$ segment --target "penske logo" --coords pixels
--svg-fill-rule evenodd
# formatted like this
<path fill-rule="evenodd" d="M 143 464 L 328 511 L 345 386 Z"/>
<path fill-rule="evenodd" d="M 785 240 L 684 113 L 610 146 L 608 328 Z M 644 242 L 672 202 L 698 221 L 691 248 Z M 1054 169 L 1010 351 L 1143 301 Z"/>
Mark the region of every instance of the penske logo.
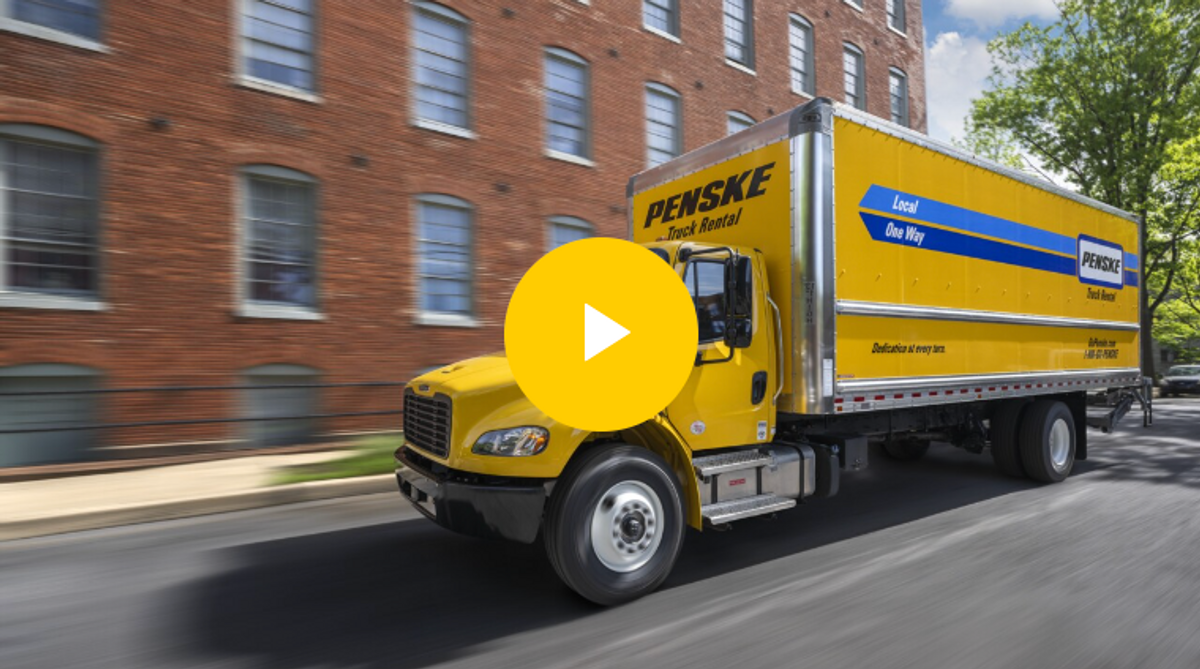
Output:
<path fill-rule="evenodd" d="M 1121 289 L 1124 285 L 1124 249 L 1116 244 L 1084 235 L 1080 235 L 1077 242 L 1078 256 L 1078 277 L 1081 282 L 1099 286 Z"/>
<path fill-rule="evenodd" d="M 714 180 L 701 187 L 676 193 L 668 197 L 652 202 L 648 207 L 643 228 L 648 228 L 656 222 L 667 223 L 685 218 L 700 213 L 707 213 L 719 208 L 761 196 L 766 193 L 766 184 L 771 178 L 771 172 L 777 163 L 771 162 L 755 168 L 731 175 L 725 178 Z"/>

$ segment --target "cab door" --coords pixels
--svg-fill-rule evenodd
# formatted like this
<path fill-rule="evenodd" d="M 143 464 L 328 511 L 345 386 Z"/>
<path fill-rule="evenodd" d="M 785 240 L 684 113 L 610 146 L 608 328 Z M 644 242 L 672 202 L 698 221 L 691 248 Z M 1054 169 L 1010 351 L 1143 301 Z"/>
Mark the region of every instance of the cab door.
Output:
<path fill-rule="evenodd" d="M 715 253 L 694 254 L 683 263 L 682 274 L 695 306 L 699 328 L 699 339 L 696 365 L 683 389 L 667 409 L 668 418 L 686 438 L 693 451 L 768 442 L 774 434 L 774 403 L 778 377 L 775 348 L 776 332 L 775 312 L 767 299 L 767 286 L 760 253 L 740 254 L 731 251 L 725 254 Z M 741 328 L 740 336 L 734 336 L 732 331 Z"/>

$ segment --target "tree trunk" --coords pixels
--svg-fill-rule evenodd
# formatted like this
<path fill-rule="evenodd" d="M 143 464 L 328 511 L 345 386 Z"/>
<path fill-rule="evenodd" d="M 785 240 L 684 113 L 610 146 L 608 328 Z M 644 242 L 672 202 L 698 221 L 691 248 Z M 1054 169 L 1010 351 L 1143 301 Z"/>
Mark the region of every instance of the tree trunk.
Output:
<path fill-rule="evenodd" d="M 1154 380 L 1156 363 L 1154 356 L 1152 329 L 1153 321 L 1153 313 L 1149 307 L 1149 291 L 1146 282 L 1146 255 L 1147 237 L 1145 212 L 1143 213 L 1139 227 L 1139 263 L 1138 267 L 1140 303 L 1139 308 L 1141 326 L 1140 341 L 1140 353 L 1142 374 Z"/>

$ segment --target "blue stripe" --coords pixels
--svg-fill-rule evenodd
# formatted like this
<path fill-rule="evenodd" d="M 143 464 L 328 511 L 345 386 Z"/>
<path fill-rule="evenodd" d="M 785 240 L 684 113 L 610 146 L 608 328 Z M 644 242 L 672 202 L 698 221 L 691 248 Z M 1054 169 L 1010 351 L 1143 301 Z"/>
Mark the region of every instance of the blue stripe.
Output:
<path fill-rule="evenodd" d="M 1125 273 L 1125 286 L 1137 287 L 1139 284 L 1139 273 L 1136 271 L 1128 271 L 1128 269 Z"/>
<path fill-rule="evenodd" d="M 1073 276 L 1076 272 L 1076 258 L 1057 255 L 924 225 L 900 221 L 865 212 L 859 212 L 873 240 L 933 251 Z M 892 224 L 893 235 L 899 231 L 899 238 L 888 234 L 888 223 Z"/>
<path fill-rule="evenodd" d="M 1135 270 L 1139 269 L 1138 265 L 1139 261 L 1137 254 L 1130 252 L 1125 252 L 1125 269 Z"/>
<path fill-rule="evenodd" d="M 876 185 L 872 185 L 860 203 L 860 207 L 901 216 L 977 234 L 983 235 L 1059 253 L 1072 255 L 1076 254 L 1076 242 L 1075 238 L 948 204 Z M 917 203 L 916 212 L 910 212 L 896 208 L 898 202 Z"/>

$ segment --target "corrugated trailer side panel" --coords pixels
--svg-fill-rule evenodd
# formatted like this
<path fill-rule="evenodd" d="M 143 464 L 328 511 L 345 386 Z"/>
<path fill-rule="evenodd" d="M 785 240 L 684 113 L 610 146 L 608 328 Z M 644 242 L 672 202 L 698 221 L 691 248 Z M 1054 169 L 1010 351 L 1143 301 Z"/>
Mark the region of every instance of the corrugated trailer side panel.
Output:
<path fill-rule="evenodd" d="M 1104 206 L 1064 192 L 1039 187 L 999 170 L 983 166 L 882 123 L 852 117 L 840 108 L 833 121 L 835 325 L 836 411 L 880 409 L 897 404 L 944 400 L 946 390 L 975 399 L 976 389 L 987 395 L 1016 388 L 1033 391 L 1062 386 L 1137 385 L 1139 373 L 1138 223 Z"/>

